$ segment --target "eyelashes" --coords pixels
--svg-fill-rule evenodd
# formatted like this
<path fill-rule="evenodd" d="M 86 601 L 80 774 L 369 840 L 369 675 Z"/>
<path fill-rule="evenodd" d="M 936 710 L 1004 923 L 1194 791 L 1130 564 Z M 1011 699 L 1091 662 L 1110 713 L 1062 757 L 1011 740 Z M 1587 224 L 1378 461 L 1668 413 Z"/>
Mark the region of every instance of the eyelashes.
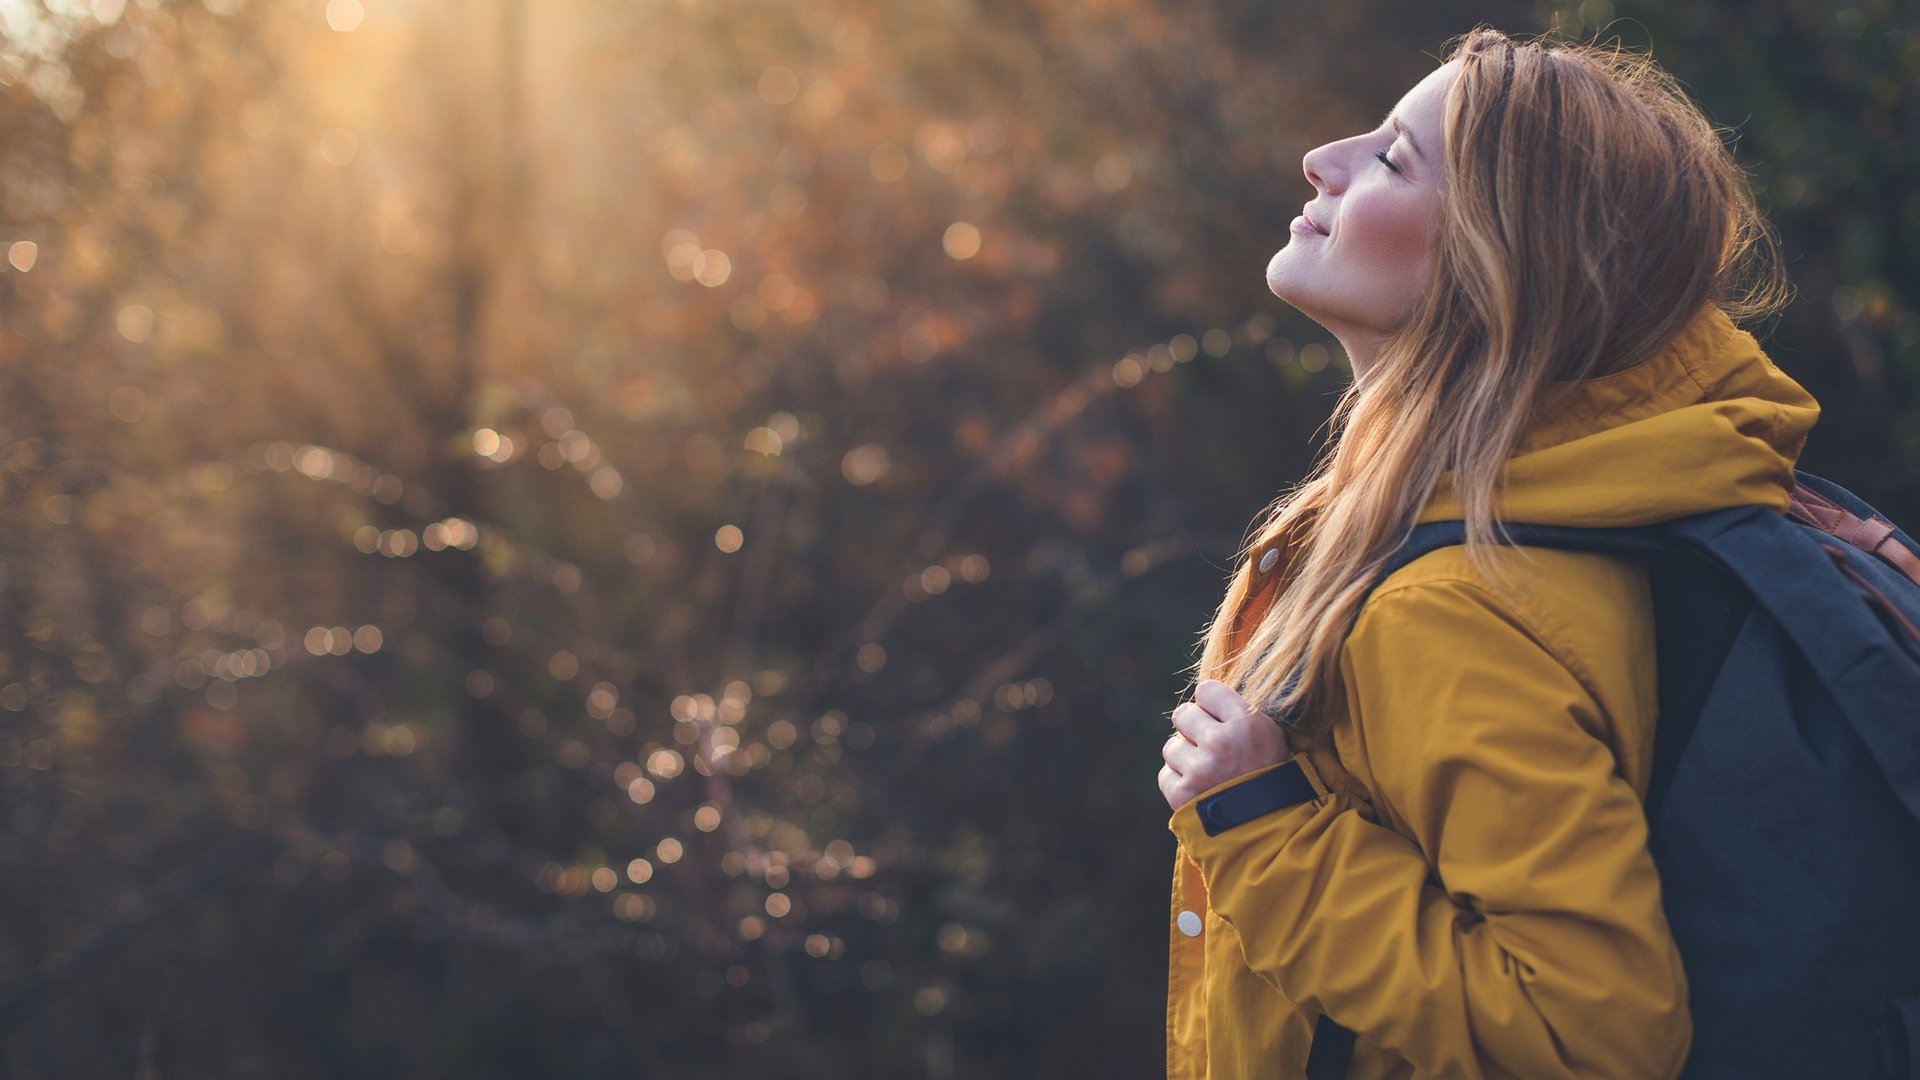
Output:
<path fill-rule="evenodd" d="M 1374 153 L 1374 157 L 1392 172 L 1399 173 L 1400 169 L 1389 158 L 1386 150 L 1379 150 Z"/>

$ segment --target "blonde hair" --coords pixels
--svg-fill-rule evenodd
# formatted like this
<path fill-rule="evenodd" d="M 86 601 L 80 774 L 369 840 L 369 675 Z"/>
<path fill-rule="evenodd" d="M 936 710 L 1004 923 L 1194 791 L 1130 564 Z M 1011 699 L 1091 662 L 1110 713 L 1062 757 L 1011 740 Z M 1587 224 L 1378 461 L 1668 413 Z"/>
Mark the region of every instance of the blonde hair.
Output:
<path fill-rule="evenodd" d="M 1524 41 L 1483 26 L 1450 43 L 1462 67 L 1444 102 L 1444 197 L 1431 276 L 1408 320 L 1382 347 L 1364 379 L 1346 388 L 1333 411 L 1330 446 L 1307 479 L 1271 504 L 1241 554 L 1241 566 L 1205 635 L 1196 678 L 1223 680 L 1270 714 L 1308 732 L 1333 723 L 1342 643 L 1375 577 L 1407 534 L 1443 472 L 1451 470 L 1466 524 L 1468 560 L 1497 577 L 1495 500 L 1507 460 L 1533 420 L 1579 380 L 1619 371 L 1653 354 L 1711 303 L 1738 321 L 1770 313 L 1785 303 L 1788 290 L 1771 234 L 1723 137 L 1672 78 L 1645 55 L 1591 44 Z M 1248 553 L 1281 543 L 1281 592 L 1237 654 L 1231 650 L 1235 620 L 1255 580 Z"/>

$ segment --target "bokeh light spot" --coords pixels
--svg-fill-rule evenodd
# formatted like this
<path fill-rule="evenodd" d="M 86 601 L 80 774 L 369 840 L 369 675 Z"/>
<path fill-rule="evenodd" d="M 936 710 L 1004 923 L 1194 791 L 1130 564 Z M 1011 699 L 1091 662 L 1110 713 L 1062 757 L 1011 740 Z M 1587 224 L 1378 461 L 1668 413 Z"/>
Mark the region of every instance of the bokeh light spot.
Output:
<path fill-rule="evenodd" d="M 623 545 L 623 553 L 629 562 L 637 566 L 651 562 L 657 553 L 658 545 L 651 537 L 643 533 L 635 533 L 628 536 Z"/>
<path fill-rule="evenodd" d="M 693 278 L 701 284 L 708 287 L 717 287 L 723 284 L 730 278 L 732 271 L 731 259 L 726 253 L 718 249 L 708 248 L 698 253 L 692 264 Z"/>
<path fill-rule="evenodd" d="M 648 755 L 647 769 L 654 777 L 664 780 L 670 780 L 681 774 L 685 760 L 679 752 L 669 748 L 660 748 Z"/>
<path fill-rule="evenodd" d="M 762 426 L 750 430 L 744 440 L 743 449 L 769 456 L 778 456 L 784 448 L 784 439 L 771 427 Z"/>
<path fill-rule="evenodd" d="M 353 132 L 344 128 L 332 128 L 322 135 L 319 145 L 319 152 L 326 162 L 337 167 L 348 165 L 357 155 L 359 148 L 359 138 Z"/>
<path fill-rule="evenodd" d="M 123 386 L 116 389 L 109 397 L 109 409 L 117 419 L 130 424 L 139 420 L 144 413 L 146 406 L 146 395 L 138 386 Z"/>
<path fill-rule="evenodd" d="M 876 444 L 865 444 L 848 451 L 842 458 L 842 475 L 848 482 L 857 486 L 865 486 L 875 483 L 886 474 L 890 466 L 886 450 Z"/>
<path fill-rule="evenodd" d="M 128 342 L 139 343 L 146 341 L 154 328 L 155 313 L 150 307 L 139 304 L 132 304 L 121 307 L 116 315 L 116 329 Z"/>
<path fill-rule="evenodd" d="M 595 495 L 603 500 L 613 500 L 624 490 L 624 481 L 618 471 L 609 466 L 602 466 L 594 471 L 589 478 L 589 487 Z"/>
<path fill-rule="evenodd" d="M 655 902 L 651 897 L 634 893 L 622 893 L 614 899 L 614 910 L 617 917 L 628 922 L 640 922 L 652 918 L 657 909 Z"/>
<path fill-rule="evenodd" d="M 359 28 L 366 16 L 366 10 L 360 0 L 330 0 L 325 10 L 326 21 L 331 29 L 338 32 L 351 32 Z"/>
<path fill-rule="evenodd" d="M 945 231 L 942 242 L 944 250 L 949 257 L 964 261 L 972 258 L 979 252 L 982 242 L 980 230 L 969 222 L 961 221 L 952 224 Z"/>

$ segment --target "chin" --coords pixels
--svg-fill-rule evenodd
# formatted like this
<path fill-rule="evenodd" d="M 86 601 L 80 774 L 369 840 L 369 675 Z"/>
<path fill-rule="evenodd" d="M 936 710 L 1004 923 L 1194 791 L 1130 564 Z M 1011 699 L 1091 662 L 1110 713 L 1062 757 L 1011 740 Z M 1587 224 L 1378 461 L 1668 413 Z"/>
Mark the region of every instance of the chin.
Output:
<path fill-rule="evenodd" d="M 1289 294 L 1294 291 L 1287 280 L 1286 269 L 1283 261 L 1285 254 L 1284 249 L 1272 257 L 1266 269 L 1266 283 L 1270 291 L 1278 298 L 1289 303 L 1294 303 Z"/>
<path fill-rule="evenodd" d="M 1324 305 L 1316 303 L 1312 288 L 1302 288 L 1300 283 L 1284 274 L 1268 274 L 1267 287 L 1275 297 L 1317 323 L 1321 322 Z"/>

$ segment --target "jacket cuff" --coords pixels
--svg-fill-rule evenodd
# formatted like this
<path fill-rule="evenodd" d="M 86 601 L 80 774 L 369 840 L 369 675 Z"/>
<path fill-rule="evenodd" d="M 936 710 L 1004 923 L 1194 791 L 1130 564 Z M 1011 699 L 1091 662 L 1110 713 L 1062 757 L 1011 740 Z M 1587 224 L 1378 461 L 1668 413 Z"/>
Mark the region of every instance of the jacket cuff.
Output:
<path fill-rule="evenodd" d="M 1208 789 L 1176 811 L 1169 820 L 1169 828 L 1188 851 L 1197 853 L 1203 845 L 1240 825 L 1302 805 L 1317 804 L 1330 794 L 1304 752 L 1296 752 L 1286 761 L 1232 779 Z"/>

